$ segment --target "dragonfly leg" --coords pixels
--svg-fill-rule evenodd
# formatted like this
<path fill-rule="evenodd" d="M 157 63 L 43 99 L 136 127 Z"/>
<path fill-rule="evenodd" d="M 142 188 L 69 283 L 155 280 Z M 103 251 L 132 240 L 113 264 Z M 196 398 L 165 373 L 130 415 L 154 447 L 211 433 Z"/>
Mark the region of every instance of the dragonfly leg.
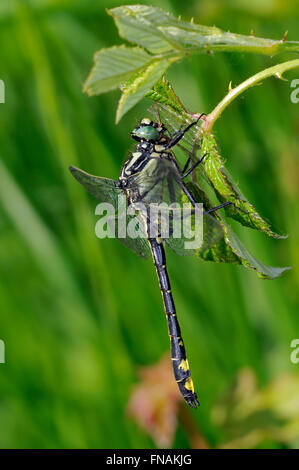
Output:
<path fill-rule="evenodd" d="M 186 195 L 193 206 L 196 207 L 197 202 L 194 198 L 192 194 L 184 183 L 182 181 L 181 185 L 182 189 Z"/>
<path fill-rule="evenodd" d="M 168 149 L 174 146 L 183 138 L 184 134 L 190 130 L 194 125 L 196 125 L 203 115 L 205 115 L 205 113 L 202 113 L 196 121 L 194 121 L 190 124 L 183 130 L 182 131 L 178 131 L 171 139 L 170 141 L 165 148 L 166 149 Z"/>
<path fill-rule="evenodd" d="M 172 178 L 168 177 L 167 179 L 167 183 L 170 197 L 170 202 L 172 203 L 176 202 L 176 198 L 175 191 Z"/>
<path fill-rule="evenodd" d="M 211 213 L 215 211 L 223 208 L 228 206 L 232 206 L 239 211 L 246 214 L 249 214 L 249 212 L 242 209 L 237 206 L 232 202 L 231 201 L 227 201 L 219 205 L 204 211 L 204 214 Z M 181 187 L 187 196 L 189 200 L 194 207 L 197 203 L 197 201 L 196 201 L 191 193 L 184 183 L 182 183 Z"/>
<path fill-rule="evenodd" d="M 186 165 L 185 166 L 182 173 L 183 173 L 182 178 L 182 179 L 186 178 L 189 174 L 193 172 L 193 171 L 204 159 L 207 154 L 206 152 L 202 157 L 202 158 L 195 162 L 188 171 L 185 172 L 186 168 L 185 169 Z M 190 156 L 188 160 L 192 159 L 191 158 Z M 188 164 L 189 166 L 189 163 Z"/>
<path fill-rule="evenodd" d="M 148 194 L 153 190 L 156 185 L 160 183 L 163 179 L 164 178 L 161 178 L 157 179 L 153 185 L 149 187 L 150 188 L 146 190 L 140 197 L 139 202 L 143 202 L 143 201 Z"/>
<path fill-rule="evenodd" d="M 191 161 L 191 157 L 190 155 L 186 162 L 183 168 L 182 173 L 183 174 L 185 173 Z"/>
<path fill-rule="evenodd" d="M 214 212 L 215 211 L 219 209 L 221 209 L 228 206 L 232 206 L 236 209 L 243 213 L 248 214 L 249 214 L 249 212 L 242 209 L 237 206 L 232 202 L 231 201 L 227 201 L 219 205 L 209 209 L 204 212 L 205 214 Z"/>

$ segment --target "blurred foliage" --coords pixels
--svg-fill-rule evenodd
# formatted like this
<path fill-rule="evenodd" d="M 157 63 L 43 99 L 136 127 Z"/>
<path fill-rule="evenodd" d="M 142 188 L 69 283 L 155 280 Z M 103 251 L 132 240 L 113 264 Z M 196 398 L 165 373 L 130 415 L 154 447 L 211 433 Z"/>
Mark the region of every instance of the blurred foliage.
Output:
<path fill-rule="evenodd" d="M 134 418 L 139 424 L 144 431 L 151 435 L 154 441 L 160 448 L 170 448 L 174 440 L 177 427 L 177 418 L 180 402 L 184 405 L 182 396 L 179 392 L 177 385 L 174 379 L 169 354 L 166 354 L 156 365 L 141 368 L 139 372 L 140 384 L 134 386 L 132 394 L 128 406 L 128 415 Z"/>
<path fill-rule="evenodd" d="M 216 425 L 223 429 L 223 441 L 220 447 L 227 448 L 274 447 L 278 441 L 282 446 L 290 446 L 298 449 L 299 441 L 299 398 L 298 393 L 299 379 L 298 375 L 288 373 L 282 374 L 274 379 L 262 390 L 258 389 L 255 373 L 249 369 L 241 369 L 237 377 L 236 381 L 227 395 L 215 407 L 212 414 L 212 418 Z"/>
<path fill-rule="evenodd" d="M 167 352 L 158 363 L 150 366 L 140 368 L 138 372 L 139 383 L 135 385 L 127 408 L 128 416 L 133 417 L 137 422 L 141 428 L 151 436 L 158 447 L 163 448 L 170 448 L 173 444 L 178 424 L 180 423 L 187 435 L 191 447 L 196 449 L 209 448 L 209 446 L 205 439 L 200 433 L 193 419 L 191 410 L 187 407 L 174 379 L 169 355 Z"/>
<path fill-rule="evenodd" d="M 92 0 L 2 0 L 0 4 L 0 42 L 2 46 L 0 74 L 6 85 L 6 103 L 0 105 L 0 310 L 1 314 L 0 335 L 6 346 L 6 364 L 0 364 L 0 446 L 18 448 L 69 447 L 126 448 L 155 447 L 155 443 L 125 412 L 139 366 L 156 363 L 168 349 L 167 329 L 155 273 L 151 261 L 145 263 L 115 240 L 97 240 L 93 231 L 96 219 L 93 213 L 96 204 L 69 175 L 68 166 L 73 164 L 95 174 L 115 178 L 131 144 L 128 133 L 145 113 L 149 103 L 144 100 L 116 128 L 114 120 L 118 91 L 90 99 L 81 92 L 84 80 L 91 66 L 94 51 L 121 42 L 104 7 L 111 8 L 128 3 L 114 0 L 103 3 Z M 299 284 L 299 223 L 298 106 L 290 101 L 290 83 L 269 78 L 262 86 L 251 90 L 230 106 L 214 129 L 229 170 L 262 215 L 274 222 L 276 232 L 291 234 L 287 241 L 272 240 L 245 228 L 234 227 L 239 236 L 269 265 L 293 264 L 293 270 L 273 282 L 258 280 L 255 274 L 234 266 L 206 263 L 168 253 L 169 272 L 201 407 L 191 415 L 196 427 L 212 448 L 245 435 L 241 411 L 235 408 L 236 420 L 216 419 L 213 413 L 242 369 L 249 368 L 255 376 L 257 393 L 277 383 L 298 382 L 298 366 L 290 362 L 290 341 L 298 336 Z M 256 72 L 272 65 L 272 58 L 261 56 L 220 54 L 202 55 L 172 66 L 167 75 L 189 110 L 209 112 L 225 94 L 230 81 L 235 85 Z M 280 39 L 288 29 L 288 40 L 298 40 L 297 1 L 257 0 L 192 0 L 184 5 L 183 19 L 200 18 L 200 23 L 244 34 L 253 30 L 257 36 Z M 265 419 L 271 438 L 266 444 L 272 447 L 293 446 L 299 422 L 291 421 L 296 430 L 283 438 L 285 419 Z M 185 422 L 180 419 L 173 447 L 181 448 L 192 446 Z M 183 13 L 179 0 L 153 0 L 142 3 L 159 6 L 175 15 Z M 266 392 L 263 396 L 266 411 L 273 416 L 275 403 Z M 285 407 L 294 399 L 286 387 Z M 248 432 L 261 429 L 259 424 L 251 421 Z M 258 446 L 261 442 L 253 438 L 246 446 Z M 294 70 L 288 74 L 288 79 L 297 78 Z M 284 54 L 282 60 L 292 59 L 294 55 Z"/>

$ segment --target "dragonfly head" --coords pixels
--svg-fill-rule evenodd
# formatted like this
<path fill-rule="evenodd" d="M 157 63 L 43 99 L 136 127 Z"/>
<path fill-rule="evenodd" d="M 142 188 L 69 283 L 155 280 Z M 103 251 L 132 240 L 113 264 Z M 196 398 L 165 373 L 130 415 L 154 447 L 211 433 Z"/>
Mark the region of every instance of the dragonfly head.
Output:
<path fill-rule="evenodd" d="M 140 123 L 131 133 L 131 137 L 138 142 L 143 141 L 152 142 L 158 142 L 166 128 L 161 124 L 155 123 L 147 118 L 143 118 Z"/>

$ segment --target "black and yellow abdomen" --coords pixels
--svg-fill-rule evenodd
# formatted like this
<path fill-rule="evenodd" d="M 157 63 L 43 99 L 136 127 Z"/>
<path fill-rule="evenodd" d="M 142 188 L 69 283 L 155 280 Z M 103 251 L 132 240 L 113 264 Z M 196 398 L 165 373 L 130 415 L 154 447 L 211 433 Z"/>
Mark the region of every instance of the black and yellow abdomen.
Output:
<path fill-rule="evenodd" d="M 158 277 L 168 324 L 168 328 L 171 346 L 171 356 L 174 375 L 180 391 L 187 403 L 192 407 L 200 406 L 195 392 L 187 358 L 184 343 L 181 335 L 181 331 L 177 317 L 169 279 L 166 266 L 166 260 L 164 247 L 162 239 L 153 238 L 149 238 L 152 254 Z"/>

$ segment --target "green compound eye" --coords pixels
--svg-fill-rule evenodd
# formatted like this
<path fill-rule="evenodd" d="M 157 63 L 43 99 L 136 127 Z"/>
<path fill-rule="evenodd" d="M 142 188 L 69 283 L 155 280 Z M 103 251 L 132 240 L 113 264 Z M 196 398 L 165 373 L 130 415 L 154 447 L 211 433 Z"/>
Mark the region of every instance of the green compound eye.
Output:
<path fill-rule="evenodd" d="M 135 128 L 132 132 L 132 136 L 135 136 L 141 139 L 150 140 L 154 140 L 158 139 L 159 135 L 159 131 L 155 128 L 151 126 L 140 126 L 142 127 Z"/>

